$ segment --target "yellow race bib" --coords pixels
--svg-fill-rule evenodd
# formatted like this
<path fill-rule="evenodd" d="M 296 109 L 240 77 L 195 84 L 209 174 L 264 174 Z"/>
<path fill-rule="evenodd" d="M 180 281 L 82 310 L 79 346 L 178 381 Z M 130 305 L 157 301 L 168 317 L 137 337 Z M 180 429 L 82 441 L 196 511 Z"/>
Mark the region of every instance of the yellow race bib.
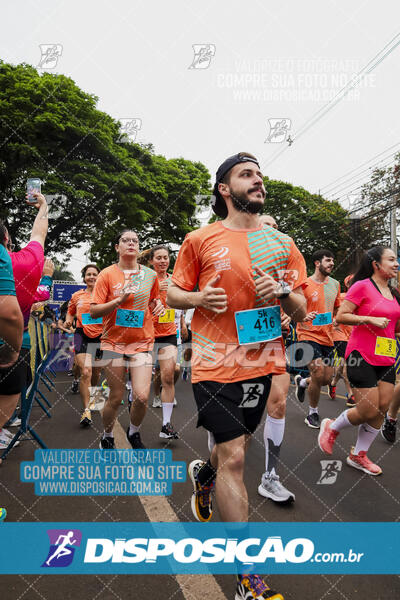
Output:
<path fill-rule="evenodd" d="M 396 356 L 396 340 L 391 338 L 377 337 L 376 342 L 375 351 L 375 355 L 388 357 L 395 358 Z"/>
<path fill-rule="evenodd" d="M 175 310 L 173 309 L 167 309 L 164 315 L 159 317 L 158 322 L 159 323 L 170 323 L 174 322 L 175 318 Z"/>

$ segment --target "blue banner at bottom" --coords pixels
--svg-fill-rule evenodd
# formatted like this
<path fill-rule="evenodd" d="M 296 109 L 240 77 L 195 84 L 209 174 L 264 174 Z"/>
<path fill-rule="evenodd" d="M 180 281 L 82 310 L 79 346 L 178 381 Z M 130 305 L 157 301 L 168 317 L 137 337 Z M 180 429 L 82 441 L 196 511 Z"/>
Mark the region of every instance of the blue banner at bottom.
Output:
<path fill-rule="evenodd" d="M 399 570 L 400 538 L 400 523 L 394 523 L 226 523 L 72 523 L 4 523 L 0 524 L 0 574 L 206 574 L 225 574 L 243 572 L 290 574 L 397 574 Z"/>

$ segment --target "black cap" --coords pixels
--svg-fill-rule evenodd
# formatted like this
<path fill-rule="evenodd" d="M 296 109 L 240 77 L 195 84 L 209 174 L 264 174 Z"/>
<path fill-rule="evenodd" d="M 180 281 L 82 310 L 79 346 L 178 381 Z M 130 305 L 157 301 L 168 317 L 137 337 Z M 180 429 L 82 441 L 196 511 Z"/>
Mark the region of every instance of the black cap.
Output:
<path fill-rule="evenodd" d="M 222 218 L 226 218 L 228 213 L 225 201 L 219 192 L 218 187 L 219 183 L 221 183 L 226 174 L 237 164 L 245 162 L 251 162 L 255 164 L 259 167 L 259 163 L 254 157 L 243 152 L 241 152 L 226 159 L 219 167 L 216 174 L 216 182 L 213 191 L 214 198 L 212 201 L 212 208 L 216 215 Z"/>

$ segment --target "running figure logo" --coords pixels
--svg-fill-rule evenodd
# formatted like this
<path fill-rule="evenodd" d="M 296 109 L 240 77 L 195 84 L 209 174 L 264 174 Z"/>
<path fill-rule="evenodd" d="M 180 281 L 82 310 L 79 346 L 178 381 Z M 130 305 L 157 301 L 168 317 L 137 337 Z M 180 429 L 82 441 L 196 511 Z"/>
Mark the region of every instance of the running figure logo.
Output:
<path fill-rule="evenodd" d="M 62 530 L 56 529 L 47 531 L 50 542 L 50 546 L 47 558 L 41 566 L 44 567 L 68 567 L 72 562 L 76 547 L 80 546 L 82 538 L 82 534 L 80 530 Z"/>
<path fill-rule="evenodd" d="M 336 482 L 338 474 L 342 469 L 342 462 L 338 460 L 320 460 L 322 470 L 321 475 L 318 481 L 317 480 L 317 484 L 332 484 Z"/>
<path fill-rule="evenodd" d="M 268 137 L 266 138 L 265 143 L 281 143 L 285 141 L 289 141 L 288 136 L 289 131 L 291 127 L 291 120 L 287 118 L 278 119 L 268 119 L 269 128 L 270 128 Z"/>
<path fill-rule="evenodd" d="M 243 393 L 243 398 L 239 406 L 243 408 L 252 408 L 257 406 L 261 398 L 264 391 L 264 385 L 260 383 L 242 383 Z"/>
<path fill-rule="evenodd" d="M 52 69 L 57 66 L 58 60 L 61 55 L 64 47 L 60 44 L 40 44 L 41 58 L 37 67 L 43 69 Z"/>
<path fill-rule="evenodd" d="M 216 46 L 213 44 L 193 44 L 194 57 L 189 69 L 207 69 L 210 65 L 212 59 L 215 55 L 216 50 Z"/>
<path fill-rule="evenodd" d="M 122 143 L 135 142 L 138 132 L 142 127 L 142 118 L 121 118 L 120 121 L 121 124 L 119 136 L 116 143 Z"/>

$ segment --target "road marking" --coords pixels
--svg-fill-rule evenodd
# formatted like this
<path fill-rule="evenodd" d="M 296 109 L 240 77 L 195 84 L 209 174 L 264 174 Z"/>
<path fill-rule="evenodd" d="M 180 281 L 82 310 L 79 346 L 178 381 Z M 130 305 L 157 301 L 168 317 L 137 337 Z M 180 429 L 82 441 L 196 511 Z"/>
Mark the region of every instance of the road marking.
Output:
<path fill-rule="evenodd" d="M 181 589 L 183 595 L 186 600 L 196 600 L 209 597 L 215 600 L 226 600 L 226 597 L 213 575 L 186 575 L 178 574 L 173 575 Z M 165 496 L 137 496 L 143 507 L 150 522 L 179 522 L 178 517 Z M 117 449 L 130 449 L 130 445 L 126 437 L 126 434 L 119 422 L 117 420 L 114 426 L 114 436 Z"/>

